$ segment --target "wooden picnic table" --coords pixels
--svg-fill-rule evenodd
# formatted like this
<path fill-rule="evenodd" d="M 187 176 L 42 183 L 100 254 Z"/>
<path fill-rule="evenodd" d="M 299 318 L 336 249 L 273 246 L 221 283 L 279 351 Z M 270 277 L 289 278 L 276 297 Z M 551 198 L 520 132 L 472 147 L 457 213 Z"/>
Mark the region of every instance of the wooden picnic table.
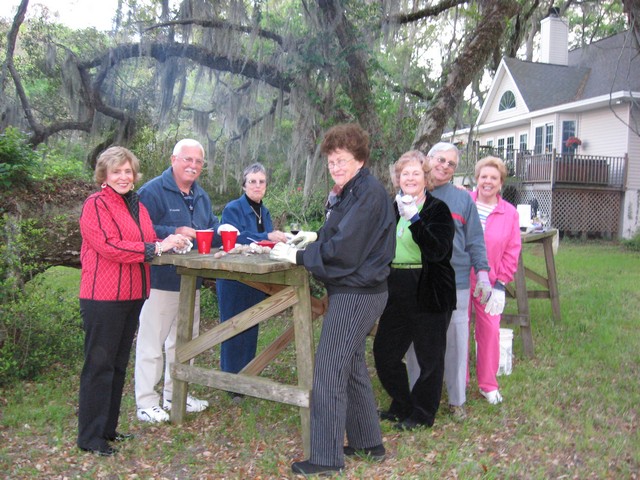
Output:
<path fill-rule="evenodd" d="M 551 300 L 552 316 L 555 323 L 561 321 L 561 317 L 558 286 L 553 247 L 554 238 L 558 235 L 558 229 L 549 229 L 542 232 L 523 233 L 521 237 L 523 246 L 519 257 L 518 266 L 513 282 L 508 285 L 506 289 L 508 297 L 516 299 L 518 314 L 502 314 L 502 321 L 506 324 L 515 324 L 520 326 L 521 335 L 524 353 L 527 357 L 533 357 L 534 351 L 528 298 L 536 299 L 545 298 Z M 546 276 L 540 274 L 524 265 L 522 253 L 526 244 L 537 244 L 542 244 L 546 269 Z M 544 289 L 528 290 L 526 282 L 527 278 L 540 285 Z"/>
<path fill-rule="evenodd" d="M 323 314 L 326 309 L 326 301 L 313 298 L 310 294 L 308 273 L 304 267 L 270 259 L 268 254 L 228 254 L 219 259 L 213 256 L 218 250 L 214 248 L 210 254 L 200 254 L 192 251 L 185 255 L 166 254 L 153 260 L 154 265 L 175 265 L 181 277 L 180 296 L 177 331 L 176 359 L 171 369 L 174 385 L 171 421 L 179 425 L 185 417 L 188 384 L 193 383 L 297 406 L 300 410 L 303 446 L 306 457 L 310 452 L 310 393 L 312 386 L 314 351 L 312 324 L 313 318 Z M 269 296 L 258 304 L 192 339 L 193 322 L 197 277 L 209 279 L 218 278 L 236 280 L 266 292 Z M 190 361 L 200 354 L 241 332 L 282 312 L 292 306 L 293 325 L 262 351 L 238 374 L 227 373 L 212 368 L 190 365 Z M 288 385 L 257 376 L 294 338 L 297 368 L 297 385 Z"/>

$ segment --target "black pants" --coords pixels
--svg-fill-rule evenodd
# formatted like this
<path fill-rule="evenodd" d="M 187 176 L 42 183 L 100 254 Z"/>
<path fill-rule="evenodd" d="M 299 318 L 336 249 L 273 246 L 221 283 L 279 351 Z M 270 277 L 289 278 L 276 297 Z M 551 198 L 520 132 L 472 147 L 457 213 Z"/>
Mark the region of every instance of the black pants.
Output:
<path fill-rule="evenodd" d="M 81 448 L 90 449 L 99 449 L 106 446 L 107 439 L 115 437 L 127 366 L 134 336 L 138 326 L 139 316 L 144 300 L 120 301 L 97 301 L 80 299 L 80 309 L 85 333 L 84 352 L 84 364 L 81 375 L 80 384 L 77 445 Z"/>
<path fill-rule="evenodd" d="M 389 288 L 389 298 L 385 309 L 380 319 L 374 343 L 373 350 L 377 374 L 383 386 L 392 399 L 389 411 L 401 418 L 411 417 L 415 421 L 432 426 L 438 410 L 443 386 L 444 364 L 447 330 L 451 317 L 451 312 L 435 313 L 420 311 L 417 302 L 417 291 L 420 269 L 392 269 L 388 282 Z M 412 341 L 421 371 L 420 376 L 411 391 L 406 366 L 403 359 Z"/>

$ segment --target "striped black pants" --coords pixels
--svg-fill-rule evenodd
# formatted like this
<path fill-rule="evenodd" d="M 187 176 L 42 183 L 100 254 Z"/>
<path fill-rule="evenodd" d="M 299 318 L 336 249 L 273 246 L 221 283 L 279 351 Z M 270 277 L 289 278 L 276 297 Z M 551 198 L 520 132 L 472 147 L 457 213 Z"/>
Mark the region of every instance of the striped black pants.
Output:
<path fill-rule="evenodd" d="M 318 465 L 342 467 L 344 463 L 344 435 L 346 430 L 348 444 L 357 449 L 382 445 L 382 439 L 376 403 L 365 359 L 366 338 L 384 309 L 388 296 L 387 292 L 370 294 L 356 293 L 330 294 L 328 308 L 325 315 L 318 347 L 316 351 L 311 406 L 311 449 L 310 462 Z"/>

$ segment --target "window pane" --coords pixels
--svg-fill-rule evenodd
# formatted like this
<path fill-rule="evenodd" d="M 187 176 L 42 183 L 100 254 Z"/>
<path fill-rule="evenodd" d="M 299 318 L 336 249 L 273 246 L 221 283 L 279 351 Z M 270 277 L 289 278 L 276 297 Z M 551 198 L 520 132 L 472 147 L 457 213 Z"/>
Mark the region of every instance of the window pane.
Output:
<path fill-rule="evenodd" d="M 535 154 L 541 154 L 543 149 L 543 127 L 536 127 L 535 132 L 535 144 L 534 151 L 535 149 Z"/>
<path fill-rule="evenodd" d="M 502 96 L 499 105 L 499 111 L 507 110 L 508 109 L 515 108 L 516 104 L 515 96 L 514 96 L 513 92 L 509 91 L 506 91 Z"/>

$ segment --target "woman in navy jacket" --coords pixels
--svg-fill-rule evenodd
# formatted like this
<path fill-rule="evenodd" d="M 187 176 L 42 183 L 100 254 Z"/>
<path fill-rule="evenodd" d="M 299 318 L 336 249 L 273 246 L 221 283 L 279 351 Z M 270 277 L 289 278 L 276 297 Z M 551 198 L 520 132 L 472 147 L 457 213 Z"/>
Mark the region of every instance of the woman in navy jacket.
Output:
<path fill-rule="evenodd" d="M 286 235 L 280 231 L 274 231 L 269 211 L 263 204 L 262 199 L 266 193 L 267 183 L 266 171 L 263 165 L 255 162 L 244 170 L 242 178 L 242 187 L 245 193 L 239 198 L 228 203 L 222 213 L 221 224 L 231 224 L 239 230 L 237 243 L 248 244 L 254 241 L 268 240 L 275 242 L 286 242 Z M 216 283 L 217 295 L 219 300 L 220 320 L 225 321 L 262 301 L 267 296 L 262 292 L 237 281 L 218 279 Z M 222 343 L 221 350 L 221 370 L 230 373 L 238 373 L 255 357 L 259 326 L 255 326 Z"/>
<path fill-rule="evenodd" d="M 299 238 L 307 245 L 305 249 L 297 249 L 293 245 L 277 244 L 271 252 L 271 257 L 303 266 L 327 288 L 328 303 L 316 352 L 310 410 L 311 420 L 310 456 L 308 460 L 292 463 L 292 472 L 308 475 L 332 474 L 344 468 L 344 456 L 364 455 L 382 461 L 385 455 L 375 399 L 365 359 L 366 338 L 383 310 L 387 300 L 387 280 L 395 246 L 395 222 L 392 204 L 384 187 L 370 172 L 366 166 L 369 160 L 369 136 L 358 124 L 344 124 L 332 127 L 326 134 L 321 145 L 321 152 L 327 156 L 329 172 L 335 184 L 327 201 L 325 223 L 318 232 L 299 232 L 292 242 Z M 345 431 L 348 445 L 344 445 Z"/>

